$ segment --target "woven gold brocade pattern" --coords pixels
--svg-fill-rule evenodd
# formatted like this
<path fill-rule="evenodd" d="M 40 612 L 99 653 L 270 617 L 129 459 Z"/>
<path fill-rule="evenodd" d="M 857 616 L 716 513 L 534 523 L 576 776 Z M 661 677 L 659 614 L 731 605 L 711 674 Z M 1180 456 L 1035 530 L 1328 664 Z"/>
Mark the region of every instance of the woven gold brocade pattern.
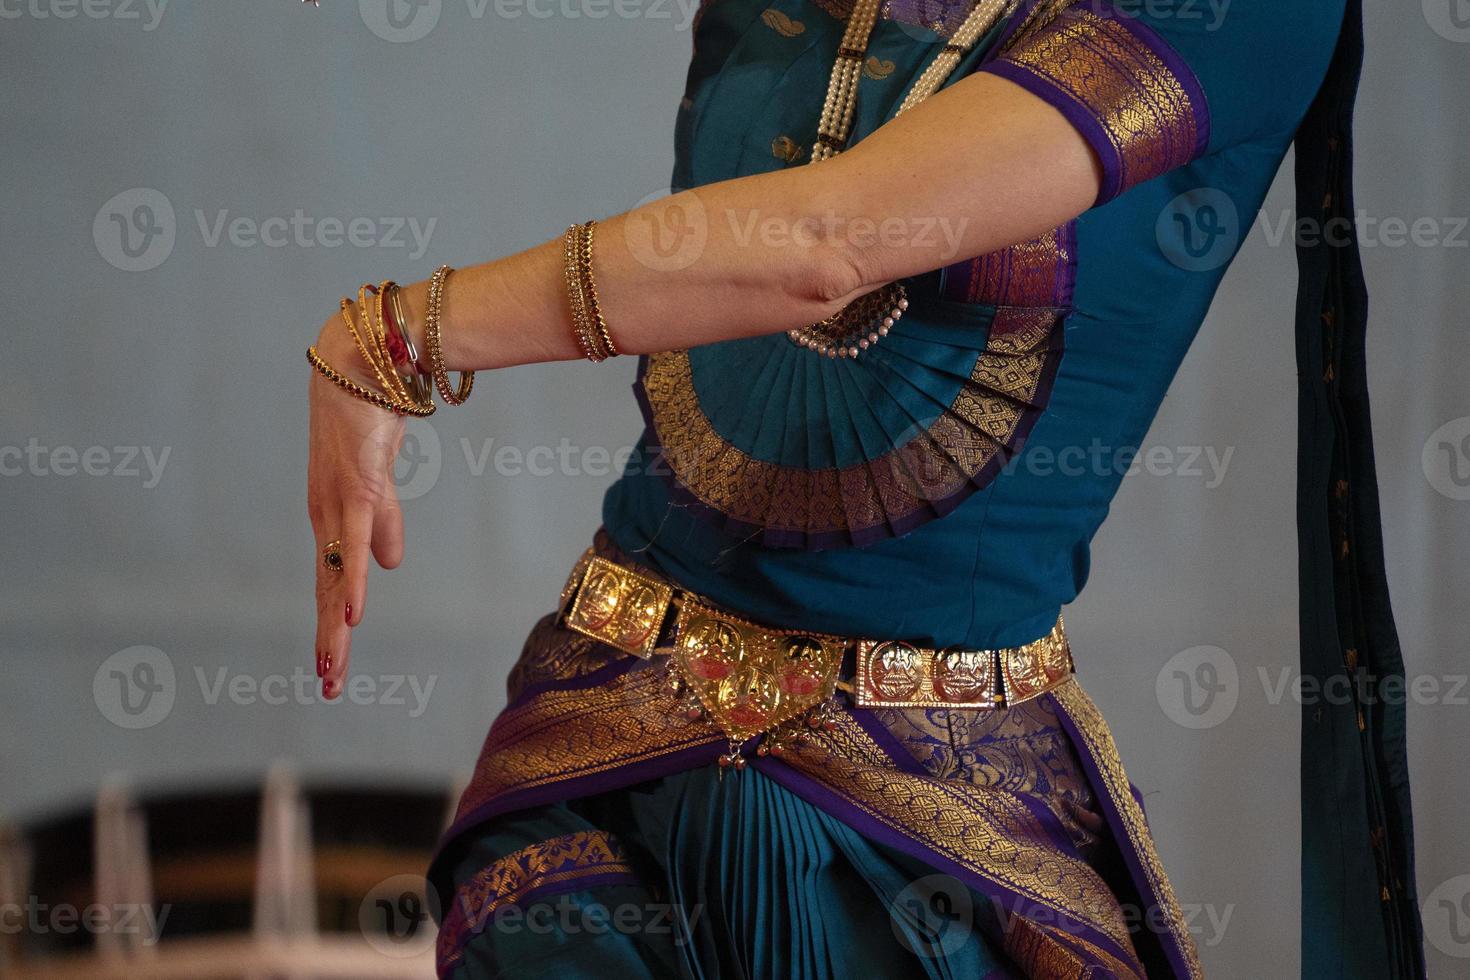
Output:
<path fill-rule="evenodd" d="M 1029 980 L 1093 980 L 1098 974 L 1096 969 L 1074 949 L 1079 947 L 1086 950 L 1091 958 L 1104 964 L 1118 980 L 1129 978 L 1145 979 L 1136 966 L 1124 963 L 1096 944 L 1072 933 L 1021 917 L 1014 917 L 1008 922 L 1004 937 L 1005 951 Z"/>
<path fill-rule="evenodd" d="M 622 844 L 611 834 L 597 830 L 572 833 L 537 842 L 513 852 L 490 864 L 457 890 L 450 908 L 446 909 L 438 943 L 440 949 L 449 951 L 440 962 L 441 972 L 463 958 L 464 937 L 485 927 L 498 910 L 515 905 L 528 895 L 552 886 L 567 887 L 578 881 L 615 874 L 634 874 Z"/>
<path fill-rule="evenodd" d="M 605 667 L 622 654 L 591 638 L 559 627 L 557 614 L 545 616 L 533 627 L 525 648 L 536 651 L 535 656 L 522 656 L 512 668 L 507 679 L 507 699 L 514 702 L 524 689 L 534 684 L 563 680 L 584 675 Z"/>
<path fill-rule="evenodd" d="M 1009 45 L 1003 59 L 1027 69 L 1057 87 L 1088 109 L 1106 134 L 1118 159 L 1122 190 L 1188 162 L 1195 154 L 1198 131 L 1190 96 L 1177 77 L 1145 43 L 1118 20 L 1102 17 L 1080 5 L 1072 6 L 1019 42 Z"/>
<path fill-rule="evenodd" d="M 1078 729 L 1086 745 L 1079 749 L 1088 752 L 1094 760 L 1111 801 L 1123 819 L 1131 847 L 1135 850 L 1153 891 L 1162 907 L 1155 912 L 1162 914 L 1171 935 L 1186 959 L 1191 980 L 1203 977 L 1196 947 L 1154 844 L 1142 809 L 1130 791 L 1130 785 L 1110 730 L 1097 706 L 1079 685 L 1071 684 L 1057 689 L 1053 694 Z"/>
<path fill-rule="evenodd" d="M 1184 930 L 1183 922 L 1102 720 L 1071 677 L 1045 697 L 997 712 L 903 709 L 880 709 L 870 714 L 901 746 L 886 747 L 875 740 L 850 710 L 837 711 L 832 730 L 817 730 L 766 764 L 788 767 L 915 845 L 1030 903 L 1035 912 L 1020 911 L 1009 918 L 1006 946 L 1033 978 L 1086 980 L 1077 963 L 1103 963 L 1123 980 L 1142 978 L 1123 911 L 1110 887 L 1089 864 L 1087 854 L 1100 835 L 1101 813 L 1055 712 L 1062 709 L 1087 735 L 1086 752 L 1094 757 L 1108 783 L 1110 799 L 1128 818 L 1128 839 L 1118 842 L 1143 858 L 1172 930 Z M 594 682 L 579 679 L 611 649 L 594 641 L 581 654 L 584 638 L 549 619 L 531 635 L 516 671 L 537 680 L 493 724 L 472 781 L 461 802 L 456 824 L 527 789 L 550 786 L 560 799 L 596 790 L 578 789 L 576 779 L 664 758 L 691 747 L 717 753 L 726 739 L 707 719 L 690 719 L 667 686 L 659 658 Z M 890 751 L 907 752 L 925 772 L 901 769 Z M 1032 808 L 1040 800 L 1060 819 L 1052 824 Z M 1076 934 L 1076 923 L 1096 931 L 1095 944 Z M 1055 835 L 1069 833 L 1074 850 Z"/>
<path fill-rule="evenodd" d="M 649 355 L 643 386 L 664 454 L 677 480 L 702 502 L 736 519 L 769 528 L 825 532 L 869 528 L 953 495 L 991 461 L 1014 432 L 1039 386 L 1048 353 L 1043 346 L 1060 317 L 1054 308 L 1008 308 L 997 312 L 991 341 L 975 361 L 970 380 L 996 394 L 982 393 L 972 386 L 963 386 L 947 410 L 928 428 L 873 460 L 843 468 L 807 469 L 754 459 L 721 437 L 703 411 L 693 385 L 689 354 L 680 350 Z"/>
<path fill-rule="evenodd" d="M 1060 851 L 1018 796 L 959 781 L 937 779 L 898 770 L 851 715 L 842 714 L 832 730 L 815 733 L 810 740 L 789 750 L 782 761 L 826 786 L 865 814 L 969 870 L 1060 916 L 1078 918 L 1113 940 L 1123 950 L 1134 951 L 1123 912 L 1104 880 L 1085 862 Z M 1119 976 L 1142 975 L 1142 967 L 1135 964 Z"/>
<path fill-rule="evenodd" d="M 471 784 L 461 799 L 456 820 L 486 802 L 505 793 L 612 770 L 633 761 L 654 758 L 696 746 L 723 742 L 722 733 L 705 719 L 688 719 L 668 689 L 661 671 L 646 668 L 628 671 L 591 688 L 544 691 L 506 709 L 496 720 L 483 747 Z"/>
<path fill-rule="evenodd" d="M 1037 699 L 996 711 L 902 708 L 875 709 L 872 713 L 933 778 L 959 781 L 1016 794 L 1028 794 L 1046 801 L 1080 849 L 1096 844 L 1105 818 L 1097 810 L 1094 795 L 1066 735 L 1060 729 L 1049 699 Z"/>

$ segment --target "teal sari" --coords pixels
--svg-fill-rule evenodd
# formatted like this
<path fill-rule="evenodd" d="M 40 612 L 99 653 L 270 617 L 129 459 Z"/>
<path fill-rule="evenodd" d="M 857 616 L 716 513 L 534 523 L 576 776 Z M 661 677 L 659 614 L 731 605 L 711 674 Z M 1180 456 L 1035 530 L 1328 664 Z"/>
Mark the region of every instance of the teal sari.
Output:
<path fill-rule="evenodd" d="M 905 280 L 910 309 L 884 340 L 855 359 L 821 360 L 777 334 L 643 357 L 635 390 L 648 424 L 636 456 L 605 498 L 599 551 L 638 563 L 731 612 L 769 626 L 980 650 L 1017 646 L 1043 636 L 1087 582 L 1090 542 L 1286 152 L 1296 141 L 1300 219 L 1351 218 L 1351 109 L 1362 48 L 1358 0 L 1307 4 L 1026 0 L 965 56 L 953 77 L 986 71 L 1019 85 L 1058 109 L 1093 146 L 1104 175 L 1095 207 L 1035 239 Z M 1027 706 L 982 710 L 865 709 L 839 696 L 839 723 L 798 751 L 721 779 L 711 765 L 728 747 L 709 723 L 683 719 L 649 667 L 570 631 L 551 615 L 530 638 L 431 876 L 440 900 L 442 976 L 764 976 L 1201 977 L 1198 954 L 1106 725 L 1075 679 Z M 1299 539 L 1303 676 L 1324 682 L 1356 677 L 1352 703 L 1307 706 L 1302 733 L 1303 975 L 1408 980 L 1424 973 L 1415 891 L 1402 703 L 1366 695 L 1404 675 L 1384 580 L 1363 359 L 1366 301 L 1354 243 L 1323 236 L 1299 246 Z M 709 0 L 700 8 L 686 90 L 676 118 L 675 189 L 804 164 L 850 0 Z M 859 86 L 854 140 L 877 129 L 969 8 L 952 0 L 890 0 L 874 33 Z M 629 928 L 588 929 L 623 909 Z"/>

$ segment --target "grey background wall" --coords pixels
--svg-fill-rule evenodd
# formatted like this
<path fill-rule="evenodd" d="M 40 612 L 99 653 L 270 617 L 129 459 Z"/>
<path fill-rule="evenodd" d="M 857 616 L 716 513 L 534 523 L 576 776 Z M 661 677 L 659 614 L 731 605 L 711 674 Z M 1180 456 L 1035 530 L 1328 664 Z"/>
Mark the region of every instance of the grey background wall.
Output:
<path fill-rule="evenodd" d="M 317 11 L 293 1 L 0 0 L 0 275 L 6 381 L 0 388 L 0 650 L 0 814 L 24 819 L 86 801 L 105 775 L 124 772 L 141 788 L 251 779 L 273 759 L 292 759 L 308 779 L 446 781 L 470 767 L 518 646 L 594 529 L 611 453 L 637 438 L 631 362 L 523 368 L 484 378 L 471 405 L 415 427 L 400 471 L 410 548 L 400 571 L 377 573 L 356 647 L 357 703 L 322 705 L 312 696 L 312 544 L 304 506 L 306 344 L 343 290 L 369 277 L 424 278 L 440 260 L 466 264 L 548 239 L 574 219 L 617 212 L 667 185 L 673 117 L 690 48 L 688 0 L 625 3 L 422 2 L 329 0 Z M 1277 687 L 1295 665 L 1293 268 L 1288 181 L 1280 179 L 1148 439 L 1158 463 L 1128 478 L 1098 542 L 1091 588 L 1068 613 L 1086 684 L 1110 718 L 1213 976 L 1296 975 L 1298 703 Z M 1470 341 L 1467 337 L 1470 30 L 1452 0 L 1369 7 L 1370 58 L 1360 108 L 1360 205 L 1375 225 L 1365 255 L 1374 298 L 1372 364 L 1390 579 L 1417 694 L 1409 705 L 1421 874 L 1434 976 L 1463 976 L 1470 964 L 1470 841 L 1463 833 L 1470 737 L 1466 595 L 1470 593 Z M 1401 241 L 1386 218 L 1419 223 L 1418 241 Z"/>

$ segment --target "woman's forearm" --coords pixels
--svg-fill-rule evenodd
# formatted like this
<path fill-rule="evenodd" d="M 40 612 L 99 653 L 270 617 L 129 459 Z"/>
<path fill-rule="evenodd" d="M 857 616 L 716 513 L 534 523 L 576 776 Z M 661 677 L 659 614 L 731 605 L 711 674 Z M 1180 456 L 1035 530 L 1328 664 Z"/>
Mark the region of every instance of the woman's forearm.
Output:
<path fill-rule="evenodd" d="M 601 306 L 620 351 L 642 353 L 780 331 L 812 324 L 883 282 L 937 268 L 1038 235 L 1080 213 L 1096 199 L 1097 163 L 1083 140 L 1055 109 L 1004 79 L 976 74 L 937 94 L 832 161 L 704 185 L 598 222 L 592 263 Z M 534 248 L 454 274 L 446 293 L 442 323 L 445 363 L 451 370 L 481 369 L 581 357 L 571 326 L 560 237 Z M 418 282 L 403 291 L 411 330 L 421 337 L 427 284 Z"/>

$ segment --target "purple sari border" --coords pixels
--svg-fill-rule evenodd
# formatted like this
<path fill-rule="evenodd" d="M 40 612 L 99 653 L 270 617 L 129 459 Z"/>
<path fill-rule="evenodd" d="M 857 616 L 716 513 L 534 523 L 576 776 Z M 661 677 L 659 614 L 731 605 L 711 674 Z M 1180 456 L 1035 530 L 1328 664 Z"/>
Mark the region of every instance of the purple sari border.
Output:
<path fill-rule="evenodd" d="M 686 744 L 677 750 L 622 763 L 606 770 L 550 781 L 541 785 L 496 796 L 459 817 L 443 835 L 440 851 L 455 838 L 484 821 L 509 812 L 610 792 L 653 779 L 677 773 L 701 765 L 714 763 L 726 749 L 723 737 L 717 734 L 709 739 Z"/>
<path fill-rule="evenodd" d="M 900 771 L 919 776 L 928 776 L 929 774 L 922 764 L 903 744 L 876 716 L 872 710 L 858 707 L 844 694 L 848 712 L 863 731 L 881 748 Z"/>
<path fill-rule="evenodd" d="M 507 702 L 505 710 L 517 708 L 534 697 L 548 692 L 584 689 L 599 687 L 605 682 L 629 672 L 642 664 L 641 660 L 623 654 L 609 645 L 608 650 L 616 651 L 618 658 L 599 668 L 577 676 L 529 683 Z"/>

